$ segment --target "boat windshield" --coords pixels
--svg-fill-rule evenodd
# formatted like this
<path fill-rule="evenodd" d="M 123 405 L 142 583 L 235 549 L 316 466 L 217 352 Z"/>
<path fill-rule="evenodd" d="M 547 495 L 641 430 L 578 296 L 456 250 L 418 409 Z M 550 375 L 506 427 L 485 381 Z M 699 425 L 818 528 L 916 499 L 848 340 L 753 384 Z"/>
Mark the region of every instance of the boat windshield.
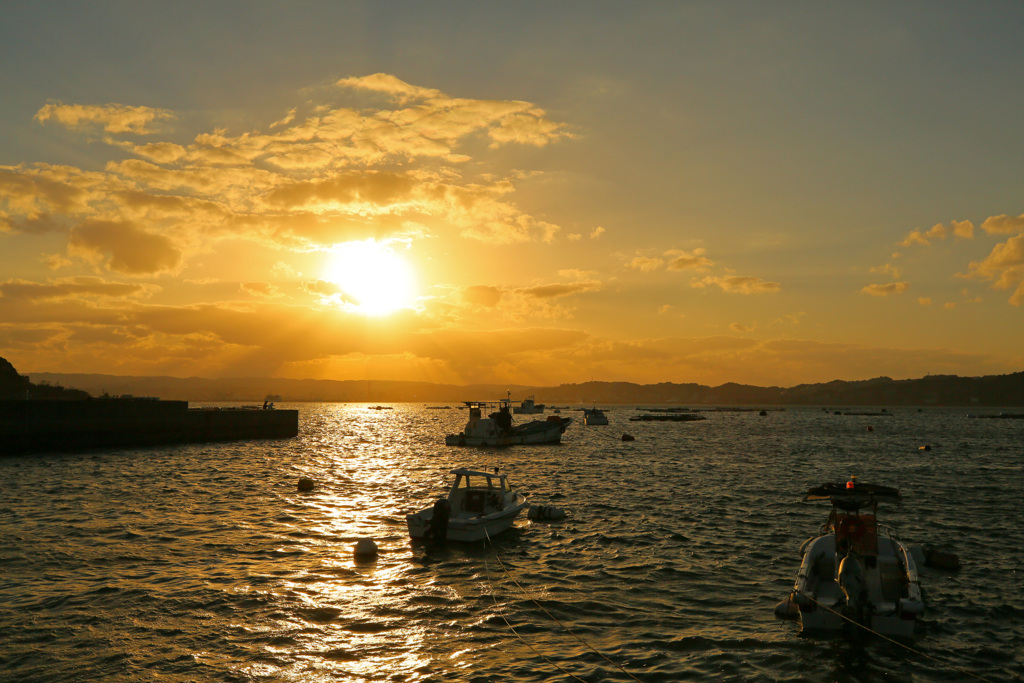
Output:
<path fill-rule="evenodd" d="M 496 488 L 500 487 L 500 483 L 493 477 L 481 474 L 472 473 L 460 475 L 456 488 Z"/>

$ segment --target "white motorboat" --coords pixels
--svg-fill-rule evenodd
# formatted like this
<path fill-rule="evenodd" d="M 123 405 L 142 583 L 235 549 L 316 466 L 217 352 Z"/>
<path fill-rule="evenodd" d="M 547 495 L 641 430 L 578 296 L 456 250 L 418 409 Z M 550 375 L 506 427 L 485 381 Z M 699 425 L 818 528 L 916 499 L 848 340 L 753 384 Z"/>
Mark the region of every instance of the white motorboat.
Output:
<path fill-rule="evenodd" d="M 588 426 L 603 425 L 608 425 L 609 423 L 608 418 L 602 410 L 595 407 L 591 409 L 584 409 L 584 424 Z"/>
<path fill-rule="evenodd" d="M 449 446 L 503 446 L 527 444 L 547 444 L 560 443 L 561 437 L 572 419 L 553 415 L 544 420 L 536 420 L 513 426 L 510 399 L 502 399 L 496 402 L 486 402 L 470 401 L 465 402 L 469 410 L 469 419 L 462 432 L 445 436 L 445 443 Z M 485 411 L 495 407 L 499 409 L 483 417 Z"/>
<path fill-rule="evenodd" d="M 807 540 L 801 548 L 802 561 L 789 601 L 798 608 L 803 631 L 809 634 L 838 634 L 851 621 L 886 636 L 908 638 L 914 634 L 916 618 L 924 612 L 924 605 L 913 553 L 900 541 L 894 529 L 877 524 L 878 503 L 900 503 L 900 490 L 884 486 L 859 483 L 855 477 L 845 484 L 829 483 L 810 489 L 804 498 L 809 501 L 830 500 L 832 507 L 828 520 L 820 529 L 821 536 Z"/>
<path fill-rule="evenodd" d="M 536 404 L 534 396 L 530 396 L 530 397 L 522 401 L 519 406 L 513 407 L 513 414 L 539 414 L 544 412 L 545 408 L 545 404 Z"/>
<path fill-rule="evenodd" d="M 510 528 L 521 511 L 528 506 L 524 494 L 512 490 L 506 475 L 459 468 L 450 472 L 456 477 L 447 497 L 439 499 L 430 507 L 406 516 L 411 539 L 432 540 L 442 543 L 448 540 L 471 542 L 494 537 Z"/>

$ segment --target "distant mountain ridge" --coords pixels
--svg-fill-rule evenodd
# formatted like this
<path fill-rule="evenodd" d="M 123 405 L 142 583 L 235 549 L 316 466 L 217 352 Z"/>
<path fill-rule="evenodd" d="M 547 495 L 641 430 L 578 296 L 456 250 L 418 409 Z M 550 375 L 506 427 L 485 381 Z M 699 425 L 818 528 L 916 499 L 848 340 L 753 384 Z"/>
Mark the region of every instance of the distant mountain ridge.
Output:
<path fill-rule="evenodd" d="M 194 401 L 262 401 L 268 398 L 282 402 L 409 402 L 461 404 L 465 400 L 495 400 L 509 395 L 515 402 L 535 395 L 537 402 L 552 405 L 582 404 L 779 405 L 887 405 L 1024 406 L 1024 371 L 1012 374 L 975 377 L 931 375 L 918 379 L 895 380 L 885 377 L 859 381 L 836 381 L 787 387 L 762 387 L 729 383 L 714 387 L 691 383 L 643 384 L 595 381 L 549 387 L 499 384 L 456 385 L 398 381 L 284 379 L 272 378 L 228 378 L 224 379 L 122 376 L 97 374 L 31 373 L 30 378 L 34 383 L 82 390 L 93 395 L 130 395 Z"/>

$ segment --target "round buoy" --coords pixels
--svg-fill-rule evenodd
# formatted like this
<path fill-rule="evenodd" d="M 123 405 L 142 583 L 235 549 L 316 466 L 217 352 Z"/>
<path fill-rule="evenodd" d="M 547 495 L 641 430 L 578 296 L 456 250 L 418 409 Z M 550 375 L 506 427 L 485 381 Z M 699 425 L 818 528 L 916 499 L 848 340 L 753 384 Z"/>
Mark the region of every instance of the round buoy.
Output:
<path fill-rule="evenodd" d="M 309 478 L 303 477 L 298 480 L 297 490 L 305 492 L 311 491 L 314 489 L 315 485 L 314 481 Z"/>
<path fill-rule="evenodd" d="M 566 513 L 562 509 L 552 506 L 534 505 L 529 508 L 528 513 L 528 518 L 535 521 L 559 521 L 565 519 Z"/>
<path fill-rule="evenodd" d="M 921 451 L 929 451 L 931 450 L 931 446 L 926 444 L 927 445 L 920 446 L 919 449 Z"/>
<path fill-rule="evenodd" d="M 873 432 L 873 426 L 868 425 L 867 430 L 869 432 Z"/>
<path fill-rule="evenodd" d="M 627 433 L 626 433 L 622 435 L 621 440 L 625 442 L 631 441 L 635 441 L 635 437 Z"/>
<path fill-rule="evenodd" d="M 774 611 L 776 617 L 784 619 L 794 619 L 798 617 L 799 613 L 799 606 L 793 601 L 791 597 L 788 597 L 776 605 Z"/>
<path fill-rule="evenodd" d="M 356 542 L 354 549 L 354 554 L 357 559 L 372 559 L 377 557 L 378 553 L 378 547 L 372 539 L 367 538 L 363 538 Z"/>

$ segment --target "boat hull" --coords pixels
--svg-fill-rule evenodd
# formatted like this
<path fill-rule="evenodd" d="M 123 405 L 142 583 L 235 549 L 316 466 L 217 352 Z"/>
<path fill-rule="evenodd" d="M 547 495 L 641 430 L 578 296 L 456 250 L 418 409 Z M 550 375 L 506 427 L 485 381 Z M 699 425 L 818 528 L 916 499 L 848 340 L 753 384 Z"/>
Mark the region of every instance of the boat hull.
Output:
<path fill-rule="evenodd" d="M 524 495 L 517 494 L 515 503 L 489 515 L 478 516 L 458 515 L 451 517 L 448 523 L 446 540 L 460 542 L 475 542 L 489 538 L 493 538 L 511 528 L 522 510 L 528 506 Z M 424 539 L 427 535 L 435 508 L 431 507 L 406 516 L 409 533 L 412 539 Z"/>
<path fill-rule="evenodd" d="M 860 561 L 866 591 L 863 610 L 857 614 L 848 603 L 841 578 L 834 534 L 810 539 L 805 545 L 800 568 L 792 595 L 793 602 L 798 606 L 802 631 L 805 635 L 828 637 L 837 636 L 859 623 L 874 632 L 888 637 L 911 638 L 914 634 L 917 618 L 924 610 L 914 558 L 903 543 L 890 539 L 878 539 L 878 555 L 869 562 Z"/>
<path fill-rule="evenodd" d="M 445 436 L 446 446 L 485 446 L 496 447 L 516 445 L 551 444 L 557 444 L 561 442 L 561 438 L 571 419 L 562 418 L 561 420 L 534 421 L 514 428 L 511 433 L 505 433 L 494 430 L 487 430 L 483 433 L 463 433 Z"/>

